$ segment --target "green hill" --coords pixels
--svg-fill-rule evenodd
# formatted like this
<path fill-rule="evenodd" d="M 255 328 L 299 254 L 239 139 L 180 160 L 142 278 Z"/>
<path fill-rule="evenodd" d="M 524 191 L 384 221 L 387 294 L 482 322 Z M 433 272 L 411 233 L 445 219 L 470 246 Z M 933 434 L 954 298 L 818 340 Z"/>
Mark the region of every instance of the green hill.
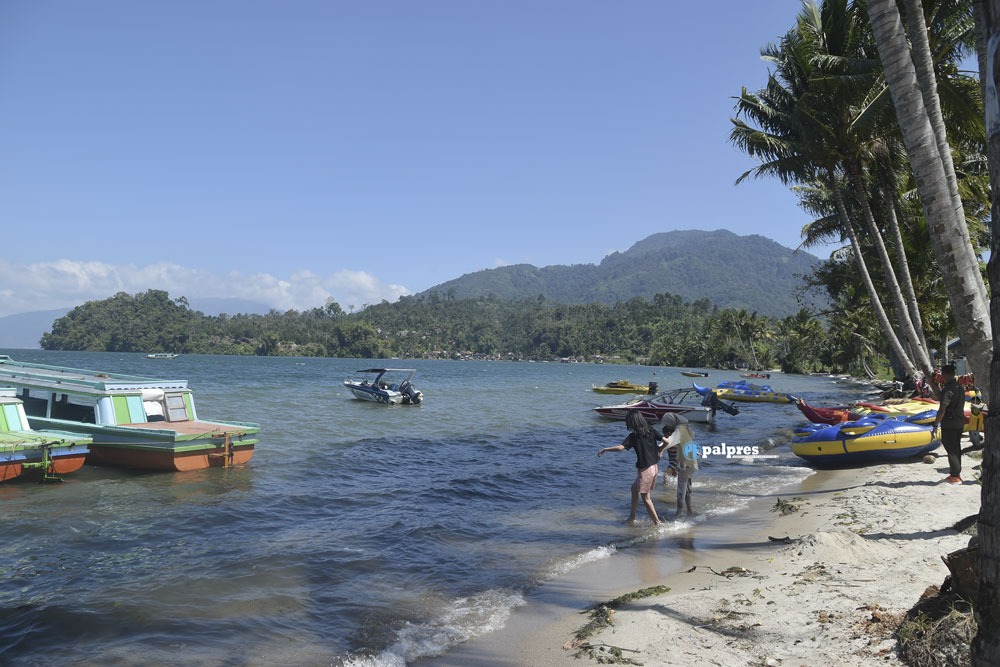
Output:
<path fill-rule="evenodd" d="M 795 313 L 804 305 L 815 308 L 824 305 L 813 295 L 800 302 L 803 276 L 811 273 L 820 260 L 806 252 L 792 250 L 760 235 L 740 236 L 725 230 L 708 231 L 688 230 L 658 233 L 641 240 L 625 251 L 610 254 L 598 264 L 562 265 L 541 268 L 526 264 L 513 265 L 471 273 L 436 286 L 423 293 L 445 295 L 460 299 L 493 296 L 503 299 L 529 298 L 535 296 L 562 303 L 617 303 L 640 297 L 650 299 L 657 293 L 674 294 L 689 302 L 706 299 L 718 307 L 741 309 L 769 316 L 782 317 Z"/>

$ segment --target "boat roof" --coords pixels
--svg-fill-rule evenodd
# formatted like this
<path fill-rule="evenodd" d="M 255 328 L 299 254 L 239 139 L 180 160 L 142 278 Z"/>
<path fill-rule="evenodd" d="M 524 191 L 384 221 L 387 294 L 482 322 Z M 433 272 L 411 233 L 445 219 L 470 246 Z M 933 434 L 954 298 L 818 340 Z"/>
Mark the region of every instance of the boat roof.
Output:
<path fill-rule="evenodd" d="M 15 361 L 9 355 L 0 355 L 0 383 L 18 387 L 43 387 L 61 391 L 108 392 L 133 391 L 149 388 L 170 389 L 187 389 L 187 380 L 169 380 L 56 366 Z"/>
<path fill-rule="evenodd" d="M 408 368 L 370 368 L 356 371 L 354 372 L 363 373 L 376 373 L 399 372 L 409 372 L 411 373 L 416 371 L 416 369 Z"/>

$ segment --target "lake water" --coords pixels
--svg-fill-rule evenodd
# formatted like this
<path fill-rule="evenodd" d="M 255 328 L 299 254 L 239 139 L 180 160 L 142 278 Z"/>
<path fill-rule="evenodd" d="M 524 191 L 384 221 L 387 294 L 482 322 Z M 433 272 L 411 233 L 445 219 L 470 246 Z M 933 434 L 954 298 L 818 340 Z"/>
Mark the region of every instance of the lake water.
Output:
<path fill-rule="evenodd" d="M 13 666 L 106 665 L 251 666 L 404 665 L 501 626 L 509 613 L 536 586 L 641 542 L 666 539 L 673 527 L 625 526 L 635 457 L 629 451 L 596 458 L 598 448 L 619 443 L 626 434 L 624 423 L 599 419 L 590 408 L 631 398 L 595 394 L 590 386 L 614 380 L 657 381 L 662 389 L 690 385 L 677 369 L 610 365 L 509 362 L 379 361 L 297 358 L 258 358 L 190 355 L 171 360 L 147 360 L 144 355 L 1 350 L 19 360 L 190 381 L 200 417 L 260 422 L 260 444 L 247 467 L 180 473 L 144 473 L 87 466 L 58 485 L 17 482 L 0 485 L 0 663 Z M 695 520 L 710 525 L 714 517 L 739 511 L 755 496 L 795 482 L 813 473 L 789 452 L 790 429 L 804 420 L 793 405 L 743 404 L 737 417 L 719 413 L 716 425 L 692 425 L 699 445 L 759 445 L 773 459 L 709 458 L 696 478 L 695 499 L 702 512 Z M 420 406 L 383 406 L 352 399 L 341 381 L 368 364 L 417 367 L 414 383 L 426 396 Z M 826 378 L 775 374 L 763 383 L 825 405 L 857 399 L 861 389 Z M 661 485 L 653 494 L 661 516 L 672 516 L 674 489 Z M 713 371 L 700 384 L 739 378 L 737 373 Z"/>

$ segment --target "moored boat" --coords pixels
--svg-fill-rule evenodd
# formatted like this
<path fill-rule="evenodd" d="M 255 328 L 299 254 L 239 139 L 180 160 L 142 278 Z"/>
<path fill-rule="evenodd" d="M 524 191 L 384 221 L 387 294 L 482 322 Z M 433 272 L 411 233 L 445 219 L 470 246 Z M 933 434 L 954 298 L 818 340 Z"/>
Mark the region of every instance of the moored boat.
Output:
<path fill-rule="evenodd" d="M 20 477 L 38 477 L 45 481 L 61 481 L 60 475 L 70 474 L 80 469 L 84 464 L 92 438 L 75 433 L 52 430 L 33 430 L 30 426 L 21 401 L 15 397 L 14 389 L 0 389 L 0 483 Z"/>
<path fill-rule="evenodd" d="M 915 398 L 907 400 L 891 399 L 882 403 L 862 402 L 857 403 L 855 410 L 862 415 L 881 415 L 901 417 L 916 423 L 930 424 L 934 422 L 939 405 L 937 401 L 927 398 Z M 981 431 L 985 430 L 985 419 L 980 402 L 967 402 L 964 409 L 965 419 L 964 431 L 968 432 Z"/>
<path fill-rule="evenodd" d="M 775 391 L 768 385 L 758 385 L 749 383 L 744 380 L 738 381 L 728 381 L 720 383 L 714 388 L 703 387 L 693 384 L 696 391 L 704 397 L 711 391 L 717 393 L 720 399 L 732 401 L 753 402 L 786 403 L 793 402 L 790 394 Z"/>
<path fill-rule="evenodd" d="M 938 447 L 940 440 L 934 440 L 933 426 L 922 425 L 894 417 L 883 417 L 869 416 L 858 420 L 828 426 L 816 425 L 796 430 L 791 445 L 793 453 L 814 465 L 826 467 L 848 465 L 876 461 L 889 461 L 920 456 Z"/>
<path fill-rule="evenodd" d="M 657 392 L 658 386 L 656 382 L 651 382 L 647 385 L 640 385 L 632 383 L 627 380 L 612 381 L 600 386 L 596 385 L 591 386 L 594 392 L 608 394 L 625 394 L 629 393 L 649 395 Z"/>
<path fill-rule="evenodd" d="M 417 405 L 423 401 L 423 393 L 415 388 L 411 381 L 416 371 L 415 369 L 387 368 L 369 368 L 357 371 L 362 376 L 346 379 L 344 384 L 355 398 L 388 405 L 407 404 Z"/>
<path fill-rule="evenodd" d="M 709 372 L 693 371 L 688 371 L 682 371 L 680 372 L 683 376 L 688 377 L 709 377 Z"/>
<path fill-rule="evenodd" d="M 697 392 L 688 388 L 680 388 L 649 397 L 636 398 L 623 404 L 595 407 L 594 411 L 603 418 L 624 420 L 629 412 L 638 411 L 651 421 L 658 422 L 668 413 L 682 415 L 692 422 L 701 423 L 711 423 L 715 421 L 716 412 L 720 409 L 732 415 L 738 414 L 739 410 L 734 406 L 723 403 L 713 394 L 703 399 Z"/>
<path fill-rule="evenodd" d="M 845 406 L 831 407 L 822 407 L 810 405 L 803 399 L 792 396 L 792 401 L 808 420 L 816 424 L 823 424 L 832 425 L 861 418 L 863 414 L 853 410 L 849 407 Z"/>
<path fill-rule="evenodd" d="M 771 376 L 770 373 L 764 373 L 753 372 L 741 374 L 741 377 L 745 378 L 758 379 L 770 379 Z"/>
<path fill-rule="evenodd" d="M 228 467 L 245 463 L 252 457 L 260 427 L 255 422 L 203 420 L 197 416 L 193 394 L 186 380 L 167 380 L 15 361 L 6 355 L 0 355 L 0 383 L 14 387 L 32 428 L 68 431 L 92 437 L 87 463 L 153 470 L 185 471 L 213 467 Z"/>

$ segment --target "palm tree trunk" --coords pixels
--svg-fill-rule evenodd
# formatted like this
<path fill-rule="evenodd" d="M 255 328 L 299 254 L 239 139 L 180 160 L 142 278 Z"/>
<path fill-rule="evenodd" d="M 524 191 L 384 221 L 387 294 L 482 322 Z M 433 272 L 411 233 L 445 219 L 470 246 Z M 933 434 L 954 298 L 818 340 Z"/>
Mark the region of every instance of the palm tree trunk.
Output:
<path fill-rule="evenodd" d="M 847 161 L 846 169 L 849 180 L 854 190 L 867 227 L 871 236 L 884 272 L 887 290 L 895 308 L 903 335 L 910 346 L 913 360 L 925 374 L 930 375 L 933 371 L 928 352 L 921 344 L 910 316 L 894 269 L 883 239 L 870 207 L 868 194 L 864 184 L 859 165 L 855 162 Z"/>
<path fill-rule="evenodd" d="M 898 198 L 896 181 L 890 158 L 887 151 L 880 157 L 877 171 L 886 211 L 886 223 L 891 233 L 891 239 L 897 254 L 897 272 L 900 279 L 901 286 L 914 328 L 924 350 L 930 350 L 922 323 L 922 318 L 914 288 L 904 241 L 897 211 Z"/>
<path fill-rule="evenodd" d="M 893 243 L 897 250 L 898 273 L 901 279 L 901 284 L 914 327 L 925 350 L 930 350 L 922 323 L 922 319 L 910 271 L 904 240 L 902 234 L 896 207 L 897 203 L 894 192 L 886 199 L 887 217 L 887 222 L 893 237 Z"/>
<path fill-rule="evenodd" d="M 867 7 L 881 60 L 913 171 L 930 233 L 930 237 L 949 297 L 952 312 L 970 364 L 980 387 L 989 392 L 993 349 L 992 334 L 985 287 L 961 209 L 956 209 L 951 198 L 947 179 L 932 127 L 925 107 L 895 0 L 869 0 Z"/>
<path fill-rule="evenodd" d="M 986 444 L 984 451 L 981 476 L 982 486 L 978 533 L 980 537 L 980 550 L 978 562 L 979 592 L 974 608 L 978 631 L 971 645 L 972 662 L 975 667 L 1000 667 L 1000 352 L 995 341 L 993 363 L 998 366 L 990 378 L 989 411 L 985 432 Z M 998 102 L 996 65 L 1000 62 L 1000 0 L 975 0 L 974 5 L 977 48 L 984 98 L 992 203 L 991 218 L 1000 221 L 1000 106 Z M 1000 321 L 1000 234 L 993 233 L 991 240 L 991 257 L 987 267 L 991 290 L 990 311 L 995 323 Z"/>
<path fill-rule="evenodd" d="M 842 191 L 835 178 L 831 173 L 829 182 L 839 215 L 850 240 L 856 264 L 870 298 L 873 310 L 881 328 L 893 352 L 900 361 L 908 375 L 915 376 L 916 370 L 913 361 L 903 348 L 888 318 L 866 264 L 864 258 L 859 240 L 851 222 L 844 200 Z"/>
<path fill-rule="evenodd" d="M 908 27 L 910 36 L 912 57 L 925 108 L 931 125 L 947 179 L 947 183 L 954 207 L 961 212 L 961 218 L 964 225 L 964 209 L 959 193 L 958 184 L 937 91 L 937 82 L 927 34 L 927 29 L 921 0 L 905 0 Z"/>

